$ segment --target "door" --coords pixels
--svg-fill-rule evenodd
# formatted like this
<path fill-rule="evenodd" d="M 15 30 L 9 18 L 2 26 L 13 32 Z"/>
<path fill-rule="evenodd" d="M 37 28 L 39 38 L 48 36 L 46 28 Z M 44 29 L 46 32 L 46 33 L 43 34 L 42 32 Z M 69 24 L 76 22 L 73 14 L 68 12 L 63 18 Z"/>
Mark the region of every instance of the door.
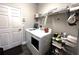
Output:
<path fill-rule="evenodd" d="M 4 50 L 6 50 L 21 44 L 22 42 L 23 35 L 22 34 L 23 29 L 22 28 L 22 24 L 20 16 L 21 12 L 20 14 L 20 9 L 12 7 L 7 6 L 0 4 L 0 47 L 3 47 Z"/>
<path fill-rule="evenodd" d="M 1 47 L 5 49 L 7 48 L 5 48 L 7 44 L 8 46 L 9 33 L 8 20 L 9 20 L 8 13 L 8 8 L 5 6 L 0 4 L 0 47 Z"/>
<path fill-rule="evenodd" d="M 11 39 L 9 39 L 9 45 L 10 43 L 9 48 L 10 48 L 14 47 L 18 45 L 22 44 L 23 32 L 22 23 L 20 15 L 20 9 L 16 8 L 10 7 L 10 17 L 9 15 L 10 19 L 9 17 L 9 23 L 11 30 Z"/>

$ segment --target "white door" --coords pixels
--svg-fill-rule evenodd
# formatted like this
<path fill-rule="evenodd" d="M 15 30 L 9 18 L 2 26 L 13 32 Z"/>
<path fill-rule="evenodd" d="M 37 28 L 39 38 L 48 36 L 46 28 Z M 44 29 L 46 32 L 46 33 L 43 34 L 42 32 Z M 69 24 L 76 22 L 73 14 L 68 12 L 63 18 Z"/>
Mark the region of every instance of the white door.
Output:
<path fill-rule="evenodd" d="M 5 48 L 7 44 L 8 45 L 9 34 L 8 21 L 9 20 L 8 13 L 8 8 L 6 6 L 0 5 L 0 47 L 4 47 L 2 48 L 7 49 Z"/>
<path fill-rule="evenodd" d="M 18 45 L 22 44 L 23 32 L 22 23 L 20 15 L 20 9 L 15 8 L 11 7 L 10 10 L 10 14 L 9 18 L 10 16 L 9 22 L 11 30 L 11 39 L 9 39 L 9 45 L 10 43 L 9 48 L 10 48 L 14 47 Z"/>
<path fill-rule="evenodd" d="M 6 45 L 8 45 L 8 41 L 9 37 L 8 33 L 3 33 L 1 34 L 0 35 L 0 46 L 2 47 Z"/>
<path fill-rule="evenodd" d="M 6 50 L 21 44 L 22 42 L 23 35 L 22 32 L 23 31 L 22 26 L 22 22 L 20 16 L 21 12 L 20 14 L 20 9 L 16 8 L 3 5 L 0 4 L 0 47 L 3 47 L 5 51 Z"/>

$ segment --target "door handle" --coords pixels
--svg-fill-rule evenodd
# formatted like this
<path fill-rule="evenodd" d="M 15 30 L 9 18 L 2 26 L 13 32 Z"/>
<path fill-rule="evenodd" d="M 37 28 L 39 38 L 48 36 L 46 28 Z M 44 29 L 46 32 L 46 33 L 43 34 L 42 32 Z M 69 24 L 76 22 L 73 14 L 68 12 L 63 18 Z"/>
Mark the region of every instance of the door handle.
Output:
<path fill-rule="evenodd" d="M 23 29 L 18 29 L 18 31 L 21 31 Z"/>

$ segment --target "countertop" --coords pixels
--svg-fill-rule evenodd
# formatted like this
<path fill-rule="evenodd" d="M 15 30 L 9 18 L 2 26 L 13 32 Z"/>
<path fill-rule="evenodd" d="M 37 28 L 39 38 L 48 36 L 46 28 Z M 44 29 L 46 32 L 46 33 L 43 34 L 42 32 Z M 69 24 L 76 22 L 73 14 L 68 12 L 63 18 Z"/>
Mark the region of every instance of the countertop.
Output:
<path fill-rule="evenodd" d="M 45 34 L 44 30 L 40 29 L 36 29 L 32 30 L 34 28 L 29 28 L 25 30 L 28 32 L 29 32 L 34 35 L 40 38 L 41 38 L 47 35 L 51 34 L 52 30 L 53 29 L 48 29 L 50 30 L 46 33 Z"/>

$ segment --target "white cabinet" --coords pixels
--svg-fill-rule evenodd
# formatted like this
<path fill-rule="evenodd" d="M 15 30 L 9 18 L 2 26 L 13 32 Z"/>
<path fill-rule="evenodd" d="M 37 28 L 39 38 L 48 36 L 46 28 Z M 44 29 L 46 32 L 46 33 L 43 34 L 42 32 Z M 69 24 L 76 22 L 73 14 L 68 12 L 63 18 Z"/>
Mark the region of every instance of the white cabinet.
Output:
<path fill-rule="evenodd" d="M 31 34 L 30 33 L 26 31 L 26 37 L 25 35 L 27 43 L 31 43 Z"/>
<path fill-rule="evenodd" d="M 45 33 L 43 30 L 37 29 L 34 30 L 26 29 L 26 35 L 27 45 L 28 47 L 32 53 L 32 54 L 37 55 L 41 54 L 39 55 L 44 54 L 49 50 L 49 49 L 51 41 L 51 32 L 52 30 L 50 28 L 48 33 Z"/>

